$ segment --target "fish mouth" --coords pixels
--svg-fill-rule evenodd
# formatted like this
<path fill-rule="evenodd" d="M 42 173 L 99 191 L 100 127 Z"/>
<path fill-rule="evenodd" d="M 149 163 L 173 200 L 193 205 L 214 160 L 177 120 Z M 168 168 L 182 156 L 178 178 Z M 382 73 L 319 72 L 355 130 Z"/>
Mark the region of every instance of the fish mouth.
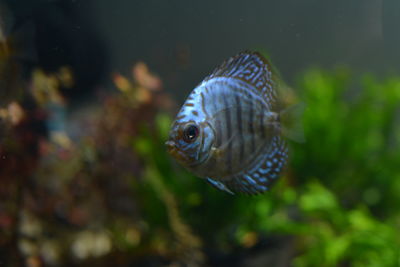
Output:
<path fill-rule="evenodd" d="M 167 152 L 179 162 L 187 166 L 188 167 L 195 167 L 202 164 L 207 161 L 210 157 L 210 153 L 208 153 L 207 157 L 206 157 L 200 161 L 199 162 L 198 155 L 197 153 L 197 158 L 194 159 L 189 157 L 182 151 L 177 147 L 176 143 L 172 140 L 169 140 L 165 142 L 165 144 L 167 148 Z"/>
<path fill-rule="evenodd" d="M 167 147 L 167 151 L 169 152 L 174 150 L 175 148 L 176 150 L 175 142 L 171 140 L 167 140 L 165 143 L 166 147 Z"/>
<path fill-rule="evenodd" d="M 184 153 L 180 151 L 177 147 L 175 142 L 171 140 L 169 140 L 165 142 L 165 144 L 167 148 L 168 153 L 172 156 L 179 161 L 183 163 L 187 163 L 188 160 Z"/>

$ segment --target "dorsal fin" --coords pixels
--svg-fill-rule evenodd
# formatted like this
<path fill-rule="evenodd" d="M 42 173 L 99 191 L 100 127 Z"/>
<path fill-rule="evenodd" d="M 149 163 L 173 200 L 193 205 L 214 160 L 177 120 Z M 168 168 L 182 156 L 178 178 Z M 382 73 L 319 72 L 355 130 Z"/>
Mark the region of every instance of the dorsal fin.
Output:
<path fill-rule="evenodd" d="M 226 60 L 209 75 L 204 80 L 209 80 L 216 77 L 228 77 L 242 80 L 254 86 L 266 99 L 269 103 L 276 102 L 276 93 L 274 87 L 274 82 L 272 70 L 272 66 L 261 54 L 254 52 L 244 51 Z"/>

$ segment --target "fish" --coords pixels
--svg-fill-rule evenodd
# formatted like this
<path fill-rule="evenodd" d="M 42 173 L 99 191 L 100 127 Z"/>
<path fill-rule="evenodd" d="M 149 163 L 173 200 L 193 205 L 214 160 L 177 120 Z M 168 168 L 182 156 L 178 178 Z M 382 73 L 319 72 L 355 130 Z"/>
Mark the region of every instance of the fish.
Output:
<path fill-rule="evenodd" d="M 303 138 L 302 131 L 298 118 L 304 108 L 300 103 L 289 107 L 282 107 L 280 88 L 282 83 L 269 61 L 258 52 L 244 51 L 226 60 L 208 76 L 190 93 L 172 124 L 166 144 L 168 153 L 191 172 L 204 179 L 215 188 L 232 194 L 241 193 L 252 195 L 266 192 L 280 176 L 288 161 L 288 149 L 286 137 L 301 142 Z"/>

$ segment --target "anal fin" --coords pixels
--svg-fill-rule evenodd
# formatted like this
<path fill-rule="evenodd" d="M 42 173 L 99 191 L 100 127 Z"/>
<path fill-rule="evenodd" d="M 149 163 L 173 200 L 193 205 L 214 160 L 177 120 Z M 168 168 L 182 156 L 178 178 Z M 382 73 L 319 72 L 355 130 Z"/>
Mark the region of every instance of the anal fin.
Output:
<path fill-rule="evenodd" d="M 229 193 L 233 195 L 234 194 L 223 182 L 217 181 L 211 178 L 206 178 L 206 181 L 214 187 L 222 191 L 228 192 Z"/>
<path fill-rule="evenodd" d="M 231 179 L 225 182 L 224 186 L 234 192 L 239 192 L 249 194 L 255 194 L 262 193 L 268 190 L 271 185 L 275 182 L 280 175 L 287 161 L 287 148 L 285 143 L 279 136 L 275 136 L 272 141 L 265 154 L 262 154 L 255 164 L 248 170 L 241 174 L 235 176 Z"/>

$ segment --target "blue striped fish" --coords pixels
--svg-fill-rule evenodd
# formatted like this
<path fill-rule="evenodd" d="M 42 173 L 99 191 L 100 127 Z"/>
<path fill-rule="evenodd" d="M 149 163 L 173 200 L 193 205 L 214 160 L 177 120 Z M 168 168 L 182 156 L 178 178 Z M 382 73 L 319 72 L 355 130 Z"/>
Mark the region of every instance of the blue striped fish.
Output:
<path fill-rule="evenodd" d="M 168 151 L 175 159 L 199 177 L 205 178 L 211 185 L 221 190 L 231 193 L 238 192 L 250 194 L 264 193 L 280 175 L 287 161 L 288 151 L 286 144 L 282 137 L 284 130 L 281 122 L 285 111 L 279 111 L 280 104 L 277 91 L 278 83 L 272 70 L 272 66 L 263 56 L 256 52 L 243 52 L 226 60 L 207 77 L 191 92 L 178 114 L 171 128 L 168 141 L 166 143 Z"/>

